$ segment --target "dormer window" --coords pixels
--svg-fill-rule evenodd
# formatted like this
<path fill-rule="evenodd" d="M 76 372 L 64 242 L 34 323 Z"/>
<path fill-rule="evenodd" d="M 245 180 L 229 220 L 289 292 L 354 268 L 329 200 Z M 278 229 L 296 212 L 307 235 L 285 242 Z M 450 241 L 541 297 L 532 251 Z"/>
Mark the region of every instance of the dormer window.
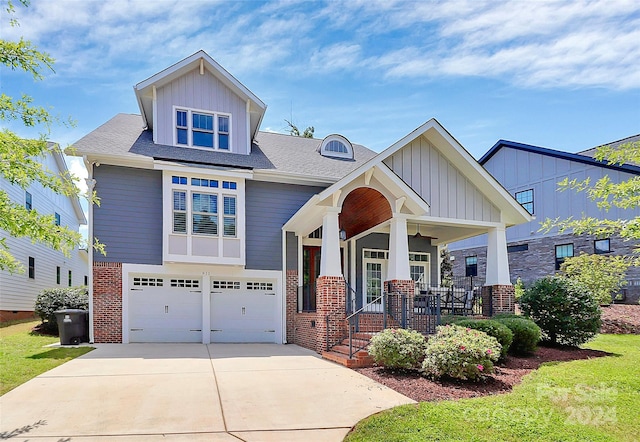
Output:
<path fill-rule="evenodd" d="M 351 143 L 344 137 L 340 135 L 334 134 L 326 137 L 318 149 L 321 155 L 328 157 L 331 157 L 345 159 L 353 159 L 353 148 Z"/>
<path fill-rule="evenodd" d="M 231 146 L 230 139 L 230 115 L 189 109 L 175 108 L 175 134 L 174 145 L 218 150 L 229 151 Z"/>

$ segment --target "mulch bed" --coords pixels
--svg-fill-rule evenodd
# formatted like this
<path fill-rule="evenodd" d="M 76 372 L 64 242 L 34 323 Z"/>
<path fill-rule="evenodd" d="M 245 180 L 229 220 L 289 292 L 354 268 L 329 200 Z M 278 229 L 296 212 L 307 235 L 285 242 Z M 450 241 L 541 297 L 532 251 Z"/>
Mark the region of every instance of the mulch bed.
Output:
<path fill-rule="evenodd" d="M 615 304 L 602 308 L 602 325 L 601 332 L 603 333 L 618 334 L 640 334 L 640 305 L 631 305 Z"/>
<path fill-rule="evenodd" d="M 378 367 L 355 369 L 360 373 L 416 401 L 435 401 L 477 397 L 510 392 L 514 385 L 519 384 L 524 376 L 539 367 L 542 363 L 554 361 L 568 361 L 608 356 L 606 352 L 586 349 L 539 347 L 533 355 L 526 357 L 518 357 L 508 356 L 504 363 L 496 367 L 496 372 L 481 382 L 476 383 L 452 380 L 445 380 L 433 381 L 423 377 L 415 372 L 391 371 Z M 640 334 L 640 305 L 613 305 L 603 308 L 603 320 L 602 333 L 632 334 Z"/>
<path fill-rule="evenodd" d="M 423 377 L 416 372 L 390 371 L 379 367 L 361 368 L 356 371 L 416 401 L 435 401 L 477 397 L 510 392 L 513 386 L 519 384 L 524 376 L 537 368 L 544 362 L 557 361 L 567 361 L 607 356 L 606 352 L 584 349 L 539 347 L 535 354 L 527 357 L 518 357 L 508 356 L 504 364 L 495 367 L 495 373 L 484 380 L 477 383 L 452 380 L 443 380 L 433 381 Z"/>

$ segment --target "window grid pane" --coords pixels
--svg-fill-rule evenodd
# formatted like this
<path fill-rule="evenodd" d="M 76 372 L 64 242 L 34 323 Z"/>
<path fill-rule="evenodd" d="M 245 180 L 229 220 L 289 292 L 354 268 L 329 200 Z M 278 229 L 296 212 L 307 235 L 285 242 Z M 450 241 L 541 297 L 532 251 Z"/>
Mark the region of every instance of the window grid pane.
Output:
<path fill-rule="evenodd" d="M 217 195 L 208 194 L 192 193 L 192 206 L 193 234 L 212 235 L 218 235 L 218 218 Z"/>
<path fill-rule="evenodd" d="M 174 191 L 173 194 L 174 207 L 173 218 L 173 233 L 187 233 L 186 208 L 186 192 L 182 191 Z"/>
<path fill-rule="evenodd" d="M 530 214 L 534 214 L 533 195 L 533 189 L 523 191 L 515 193 L 515 197 L 518 203 L 520 203 Z"/>

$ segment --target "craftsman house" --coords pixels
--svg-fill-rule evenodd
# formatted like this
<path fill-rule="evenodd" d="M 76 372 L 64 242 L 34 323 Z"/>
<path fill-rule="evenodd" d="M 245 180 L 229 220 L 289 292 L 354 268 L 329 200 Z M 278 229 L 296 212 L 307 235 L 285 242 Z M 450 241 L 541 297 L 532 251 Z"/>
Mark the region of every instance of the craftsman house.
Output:
<path fill-rule="evenodd" d="M 439 284 L 438 251 L 445 243 L 487 233 L 489 241 L 487 284 L 507 311 L 512 305 L 505 232 L 507 227 L 529 221 L 531 217 L 436 120 L 430 120 L 379 154 L 334 133 L 320 140 L 259 131 L 266 105 L 202 50 L 134 86 L 141 115 L 119 114 L 74 144 L 76 155 L 82 155 L 102 205 L 90 209 L 90 233 L 106 245 L 107 255 L 91 254 L 91 340 L 97 342 L 251 342 L 296 343 L 320 351 L 326 343 L 339 339 L 347 309 L 365 309 L 377 313 L 376 300 L 392 280 L 396 289 L 412 294 L 415 279 L 434 286 Z"/>

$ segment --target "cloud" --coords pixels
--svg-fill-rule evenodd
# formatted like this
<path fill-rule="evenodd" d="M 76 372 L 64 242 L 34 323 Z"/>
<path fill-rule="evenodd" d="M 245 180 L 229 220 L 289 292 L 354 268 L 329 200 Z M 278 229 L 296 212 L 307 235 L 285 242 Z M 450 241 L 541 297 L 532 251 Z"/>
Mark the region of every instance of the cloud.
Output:
<path fill-rule="evenodd" d="M 632 0 L 466 1 L 435 1 L 425 2 L 357 0 L 316 3 L 284 0 L 264 3 L 184 0 L 180 2 L 121 0 L 59 0 L 55 2 L 35 2 L 28 8 L 16 7 L 21 26 L 4 30 L 4 38 L 26 37 L 56 57 L 57 82 L 92 77 L 97 83 L 118 81 L 133 84 L 199 49 L 204 49 L 233 73 L 241 76 L 256 75 L 262 70 L 282 71 L 286 74 L 321 76 L 338 73 L 376 76 L 391 81 L 417 80 L 455 76 L 478 76 L 497 79 L 525 87 L 602 87 L 612 89 L 636 89 L 640 86 L 640 3 Z"/>

